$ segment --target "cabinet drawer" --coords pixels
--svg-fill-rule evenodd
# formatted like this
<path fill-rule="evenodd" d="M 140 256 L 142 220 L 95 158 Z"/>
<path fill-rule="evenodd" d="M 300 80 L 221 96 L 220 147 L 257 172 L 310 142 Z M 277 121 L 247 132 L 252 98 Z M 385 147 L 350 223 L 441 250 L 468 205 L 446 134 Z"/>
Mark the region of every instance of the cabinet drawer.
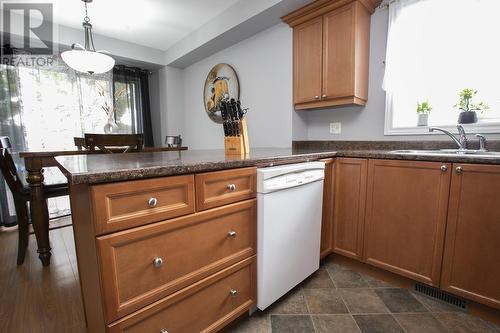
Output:
<path fill-rule="evenodd" d="M 101 277 L 105 301 L 106 317 L 108 323 L 162 298 L 216 272 L 221 269 L 255 254 L 256 248 L 256 199 L 239 203 L 191 215 L 157 223 L 97 238 L 99 254 Z"/>
<path fill-rule="evenodd" d="M 131 333 L 157 332 L 182 333 L 216 332 L 249 309 L 255 302 L 256 275 L 255 262 L 255 257 L 251 257 L 211 276 L 179 292 L 169 296 L 156 303 L 141 310 L 113 324 L 108 326 L 108 333 L 124 332 Z M 235 291 L 234 296 L 230 291 Z"/>
<path fill-rule="evenodd" d="M 237 169 L 214 172 L 204 173 L 196 175 L 196 189 L 197 211 L 205 210 L 211 208 L 256 197 L 256 168 L 249 168 Z"/>
<path fill-rule="evenodd" d="M 95 209 L 95 227 L 97 235 L 112 232 L 188 214 L 194 212 L 194 175 L 168 177 L 98 185 L 91 187 L 91 194 Z"/>

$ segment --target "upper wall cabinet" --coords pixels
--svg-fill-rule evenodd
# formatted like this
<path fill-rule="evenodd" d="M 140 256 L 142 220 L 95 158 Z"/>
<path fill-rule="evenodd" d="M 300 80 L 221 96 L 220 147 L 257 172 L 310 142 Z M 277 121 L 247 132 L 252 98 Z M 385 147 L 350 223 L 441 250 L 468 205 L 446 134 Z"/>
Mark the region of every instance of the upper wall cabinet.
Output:
<path fill-rule="evenodd" d="M 368 97 L 368 74 L 369 52 L 370 18 L 380 0 L 318 0 L 281 18 L 293 28 L 293 92 L 295 109 L 310 109 L 346 105 L 365 105 Z"/>

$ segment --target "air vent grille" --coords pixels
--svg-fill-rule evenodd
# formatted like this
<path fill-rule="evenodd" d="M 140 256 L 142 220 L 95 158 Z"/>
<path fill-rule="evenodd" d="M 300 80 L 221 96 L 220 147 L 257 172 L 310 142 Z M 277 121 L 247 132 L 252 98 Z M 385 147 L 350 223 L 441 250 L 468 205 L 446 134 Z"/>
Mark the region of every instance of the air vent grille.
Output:
<path fill-rule="evenodd" d="M 468 302 L 465 300 L 458 297 L 445 292 L 437 288 L 422 284 L 416 282 L 415 287 L 415 291 L 438 300 L 459 308 L 466 310 L 468 306 Z"/>

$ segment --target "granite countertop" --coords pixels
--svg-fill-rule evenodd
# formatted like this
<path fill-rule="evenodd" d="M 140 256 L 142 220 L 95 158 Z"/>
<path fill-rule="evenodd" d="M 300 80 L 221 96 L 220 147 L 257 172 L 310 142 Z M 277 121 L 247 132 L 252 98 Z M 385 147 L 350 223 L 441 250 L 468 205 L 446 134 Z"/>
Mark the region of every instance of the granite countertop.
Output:
<path fill-rule="evenodd" d="M 139 152 L 123 154 L 102 154 L 61 156 L 55 157 L 62 171 L 66 176 L 70 184 L 78 184 L 87 183 L 91 184 L 174 175 L 218 170 L 254 166 L 269 166 L 281 164 L 297 163 L 334 156 L 335 152 L 318 150 L 283 148 L 264 148 L 260 149 L 251 149 L 249 156 L 241 157 L 237 155 L 225 155 L 223 149 L 213 150 L 191 150 L 175 152 Z"/>
<path fill-rule="evenodd" d="M 270 148 L 252 149 L 249 155 L 245 157 L 225 155 L 223 150 L 191 150 L 176 152 L 142 152 L 122 154 L 102 154 L 61 156 L 55 157 L 62 171 L 67 176 L 69 184 L 94 184 L 165 176 L 253 166 L 262 167 L 284 164 L 296 163 L 332 157 L 370 158 L 408 160 L 492 164 L 500 164 L 500 158 L 483 158 L 463 156 L 438 156 L 397 154 L 391 153 L 389 147 L 383 147 L 387 150 L 371 149 L 345 145 L 337 148 L 328 146 L 315 147 L 307 146 L 291 148 Z"/>

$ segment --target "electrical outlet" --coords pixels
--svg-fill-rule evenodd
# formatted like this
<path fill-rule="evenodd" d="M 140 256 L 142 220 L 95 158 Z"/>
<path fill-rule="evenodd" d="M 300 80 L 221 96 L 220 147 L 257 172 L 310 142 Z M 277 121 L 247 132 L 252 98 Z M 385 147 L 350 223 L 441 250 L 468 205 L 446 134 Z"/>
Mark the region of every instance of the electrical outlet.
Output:
<path fill-rule="evenodd" d="M 337 123 L 330 123 L 330 134 L 341 134 L 341 123 L 339 122 L 335 122 Z"/>

